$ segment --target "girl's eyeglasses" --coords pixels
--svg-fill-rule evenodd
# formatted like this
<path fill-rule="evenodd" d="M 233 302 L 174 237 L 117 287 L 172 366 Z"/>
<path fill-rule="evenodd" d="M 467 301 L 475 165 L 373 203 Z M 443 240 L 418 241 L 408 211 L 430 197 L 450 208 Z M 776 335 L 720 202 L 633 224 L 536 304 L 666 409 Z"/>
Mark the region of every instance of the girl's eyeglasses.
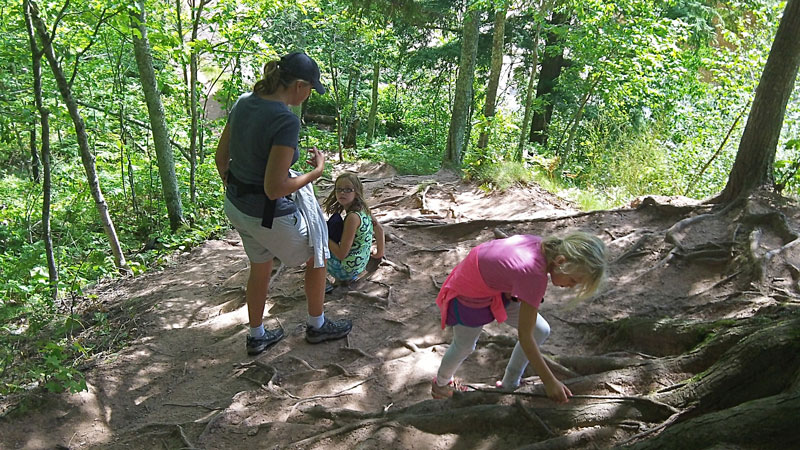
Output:
<path fill-rule="evenodd" d="M 354 192 L 354 189 L 352 188 L 335 188 L 335 191 L 338 193 L 348 194 Z"/>

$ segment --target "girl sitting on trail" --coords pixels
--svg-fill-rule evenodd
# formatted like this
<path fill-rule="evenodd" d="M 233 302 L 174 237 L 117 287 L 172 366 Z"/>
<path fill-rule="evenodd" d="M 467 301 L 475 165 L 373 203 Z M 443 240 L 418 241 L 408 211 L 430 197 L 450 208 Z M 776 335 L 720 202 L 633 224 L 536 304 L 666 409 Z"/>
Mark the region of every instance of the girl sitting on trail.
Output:
<path fill-rule="evenodd" d="M 354 280 L 360 273 L 364 271 L 371 256 L 378 259 L 382 258 L 384 254 L 384 233 L 380 224 L 372 215 L 364 198 L 363 187 L 357 175 L 351 172 L 345 172 L 336 178 L 334 189 L 322 204 L 326 213 L 332 215 L 328 221 L 330 257 L 327 262 L 327 271 L 338 282 L 348 282 Z M 376 243 L 376 251 L 371 255 L 373 237 Z M 341 212 L 345 212 L 345 219 L 341 217 Z M 333 290 L 331 285 L 327 291 Z"/>
<path fill-rule="evenodd" d="M 437 376 L 432 381 L 431 391 L 434 398 L 440 399 L 452 396 L 454 391 L 465 391 L 466 387 L 452 377 L 459 366 L 474 350 L 483 326 L 494 321 L 505 322 L 518 329 L 518 339 L 506 368 L 503 380 L 497 383 L 498 388 L 512 390 L 518 388 L 523 373 L 529 361 L 544 383 L 548 397 L 559 403 L 567 402 L 572 392 L 554 376 L 540 353 L 539 347 L 550 334 L 550 326 L 537 311 L 547 288 L 548 276 L 553 285 L 568 288 L 580 286 L 578 298 L 586 298 L 596 291 L 604 278 L 607 266 L 605 245 L 599 238 L 582 232 L 574 232 L 562 238 L 522 235 L 486 242 L 472 249 L 466 258 L 454 268 L 444 283 L 436 300 L 441 312 L 442 329 L 447 325 L 453 326 L 453 341 L 443 357 Z"/>

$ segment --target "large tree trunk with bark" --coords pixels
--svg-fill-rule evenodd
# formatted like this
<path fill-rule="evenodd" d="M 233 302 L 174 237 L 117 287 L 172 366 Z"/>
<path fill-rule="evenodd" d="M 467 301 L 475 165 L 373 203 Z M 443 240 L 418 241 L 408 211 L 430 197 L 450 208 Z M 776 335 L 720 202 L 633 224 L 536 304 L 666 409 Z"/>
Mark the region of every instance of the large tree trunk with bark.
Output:
<path fill-rule="evenodd" d="M 96 170 L 95 159 L 90 149 L 85 125 L 72 93 L 71 87 L 64 74 L 52 45 L 52 38 L 48 33 L 47 28 L 40 17 L 38 7 L 35 3 L 31 2 L 30 6 L 31 20 L 42 43 L 44 54 L 50 66 L 63 100 L 66 105 L 74 126 L 83 164 L 92 196 L 113 255 L 116 267 L 124 272 L 129 270 L 106 202 L 103 195 Z"/>
<path fill-rule="evenodd" d="M 739 149 L 726 186 L 723 191 L 714 201 L 721 203 L 731 202 L 760 186 L 773 184 L 773 164 L 787 103 L 792 92 L 800 64 L 800 0 L 788 0 L 753 100 L 752 107 L 740 142 Z"/>
<path fill-rule="evenodd" d="M 467 124 L 472 98 L 472 89 L 477 51 L 480 17 L 480 10 L 474 9 L 465 11 L 461 43 L 461 54 L 452 112 L 443 164 L 444 166 L 455 167 L 459 166 L 462 158 L 464 148 L 469 138 L 467 134 Z"/>
<path fill-rule="evenodd" d="M 545 51 L 542 60 L 542 66 L 537 86 L 536 97 L 544 100 L 545 107 L 543 111 L 535 110 L 532 120 L 529 137 L 529 142 L 546 145 L 548 137 L 548 129 L 554 107 L 552 98 L 558 79 L 565 64 L 563 44 L 557 33 L 551 31 L 546 34 L 546 47 L 551 51 Z M 556 26 L 565 24 L 569 19 L 570 15 L 563 13 L 553 14 L 550 24 Z"/>
<path fill-rule="evenodd" d="M 135 54 L 141 82 L 145 97 L 153 136 L 162 188 L 171 228 L 174 232 L 183 223 L 182 206 L 175 170 L 174 158 L 171 146 L 163 107 L 153 67 L 149 43 L 147 35 L 146 16 L 143 0 L 138 0 L 136 10 L 131 10 L 132 25 L 138 32 L 132 33 Z"/>
<path fill-rule="evenodd" d="M 486 122 L 479 137 L 478 147 L 482 149 L 487 147 L 489 136 L 489 131 L 495 114 L 497 94 L 502 67 L 503 60 L 504 38 L 506 18 L 506 8 L 496 11 L 495 17 L 491 62 L 491 67 L 484 108 L 484 115 Z"/>

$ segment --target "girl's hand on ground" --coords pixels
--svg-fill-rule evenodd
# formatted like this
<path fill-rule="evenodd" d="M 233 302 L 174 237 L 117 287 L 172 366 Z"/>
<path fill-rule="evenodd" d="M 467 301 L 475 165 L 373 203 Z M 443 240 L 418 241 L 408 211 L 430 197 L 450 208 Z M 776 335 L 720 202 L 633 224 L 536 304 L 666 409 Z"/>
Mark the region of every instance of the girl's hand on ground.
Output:
<path fill-rule="evenodd" d="M 382 260 L 382 258 L 378 258 L 373 255 L 372 254 L 368 261 L 367 265 L 365 269 L 366 272 L 375 272 L 378 268 Z"/>
<path fill-rule="evenodd" d="M 572 394 L 568 387 L 556 379 L 554 383 L 545 383 L 545 387 L 548 398 L 559 404 L 567 403 Z"/>

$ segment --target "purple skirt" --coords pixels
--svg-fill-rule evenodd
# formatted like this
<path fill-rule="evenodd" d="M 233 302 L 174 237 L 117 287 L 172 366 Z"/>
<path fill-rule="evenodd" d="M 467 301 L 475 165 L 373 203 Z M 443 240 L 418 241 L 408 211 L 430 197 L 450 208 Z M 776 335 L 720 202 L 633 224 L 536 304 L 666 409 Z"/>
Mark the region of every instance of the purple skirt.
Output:
<path fill-rule="evenodd" d="M 461 325 L 471 327 L 480 327 L 494 321 L 495 319 L 490 307 L 474 308 L 468 307 L 459 302 L 458 298 L 454 298 L 449 302 L 446 321 L 446 325 L 450 326 L 457 325 Z M 509 301 L 504 295 L 503 303 L 504 307 L 508 305 Z"/>

